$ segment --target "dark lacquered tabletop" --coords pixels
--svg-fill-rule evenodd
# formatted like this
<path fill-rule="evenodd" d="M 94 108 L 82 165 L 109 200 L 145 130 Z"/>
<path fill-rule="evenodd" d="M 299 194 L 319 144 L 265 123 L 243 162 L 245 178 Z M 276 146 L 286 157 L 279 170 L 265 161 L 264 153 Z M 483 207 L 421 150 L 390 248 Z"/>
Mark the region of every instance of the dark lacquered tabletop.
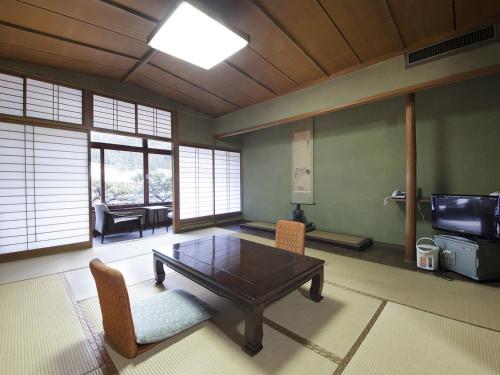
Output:
<path fill-rule="evenodd" d="M 302 275 L 323 266 L 323 260 L 297 254 L 261 244 L 231 236 L 215 236 L 173 245 L 170 249 L 154 250 L 165 262 L 180 266 L 191 271 L 195 274 L 202 275 L 237 293 L 253 299 L 258 299 Z"/>

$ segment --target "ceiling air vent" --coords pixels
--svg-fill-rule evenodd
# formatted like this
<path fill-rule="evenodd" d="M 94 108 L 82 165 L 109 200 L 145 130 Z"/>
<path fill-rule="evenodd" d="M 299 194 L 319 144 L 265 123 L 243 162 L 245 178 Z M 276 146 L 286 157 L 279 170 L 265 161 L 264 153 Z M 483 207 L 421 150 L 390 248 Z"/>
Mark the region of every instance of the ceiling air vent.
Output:
<path fill-rule="evenodd" d="M 496 30 L 494 25 L 461 35 L 460 36 L 437 43 L 406 53 L 406 63 L 407 67 L 411 67 L 415 65 L 442 57 L 448 55 L 461 52 L 462 50 L 474 48 L 495 41 L 496 37 Z"/>

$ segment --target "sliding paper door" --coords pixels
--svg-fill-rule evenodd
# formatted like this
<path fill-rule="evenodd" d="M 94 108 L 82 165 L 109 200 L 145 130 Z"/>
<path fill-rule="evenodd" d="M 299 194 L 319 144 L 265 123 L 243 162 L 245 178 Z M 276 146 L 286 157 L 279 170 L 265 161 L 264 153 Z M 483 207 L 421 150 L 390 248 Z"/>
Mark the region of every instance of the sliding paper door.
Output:
<path fill-rule="evenodd" d="M 211 149 L 181 146 L 179 147 L 180 191 L 180 218 L 184 219 L 208 216 L 213 215 L 214 210 L 213 185 L 213 153 Z"/>
<path fill-rule="evenodd" d="M 0 153 L 0 178 L 2 185 L 0 192 L 0 253 L 45 248 L 89 241 L 88 162 L 88 154 L 87 133 L 60 129 L 0 123 L 0 130 L 2 146 Z"/>
<path fill-rule="evenodd" d="M 0 254 L 5 253 L 27 250 L 27 218 L 26 175 L 25 126 L 12 124 L 0 123 L 0 179 L 1 183 L 0 188 Z"/>
<path fill-rule="evenodd" d="M 214 153 L 215 191 L 215 214 L 221 214 L 239 212 L 241 211 L 241 198 L 240 175 L 240 153 L 220 150 L 215 150 Z"/>

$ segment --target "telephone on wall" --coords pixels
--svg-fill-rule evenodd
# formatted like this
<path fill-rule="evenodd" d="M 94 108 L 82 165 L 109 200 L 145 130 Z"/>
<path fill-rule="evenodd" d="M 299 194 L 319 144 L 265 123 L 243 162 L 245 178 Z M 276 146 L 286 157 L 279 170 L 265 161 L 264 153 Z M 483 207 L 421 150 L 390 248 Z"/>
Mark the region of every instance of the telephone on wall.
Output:
<path fill-rule="evenodd" d="M 402 192 L 398 190 L 394 190 L 390 197 L 385 197 L 384 201 L 384 205 L 387 205 L 390 199 L 406 199 L 406 192 Z"/>
<path fill-rule="evenodd" d="M 398 199 L 406 199 L 406 192 L 402 192 L 398 190 L 394 190 L 392 194 L 391 193 L 391 198 Z"/>

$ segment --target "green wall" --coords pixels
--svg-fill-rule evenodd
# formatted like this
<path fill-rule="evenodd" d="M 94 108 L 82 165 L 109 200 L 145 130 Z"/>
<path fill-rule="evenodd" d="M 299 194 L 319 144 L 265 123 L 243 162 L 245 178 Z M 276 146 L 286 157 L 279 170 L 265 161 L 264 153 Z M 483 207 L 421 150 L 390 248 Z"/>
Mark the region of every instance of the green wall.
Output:
<path fill-rule="evenodd" d="M 396 189 L 405 190 L 405 152 L 404 101 L 402 97 L 332 113 L 315 119 L 314 158 L 314 189 L 316 206 L 303 206 L 307 217 L 320 229 L 369 236 L 378 241 L 400 244 L 404 243 L 404 203 L 391 203 L 384 207 L 382 199 Z M 497 164 L 500 158 L 500 77 L 496 75 L 421 92 L 416 95 L 417 139 L 417 184 L 425 197 L 434 192 L 487 194 L 500 189 L 500 175 Z M 243 135 L 243 205 L 245 218 L 271 221 L 291 216 L 291 125 L 283 125 Z M 430 204 L 420 203 L 427 225 L 419 217 L 418 236 L 432 233 L 430 226 Z"/>

